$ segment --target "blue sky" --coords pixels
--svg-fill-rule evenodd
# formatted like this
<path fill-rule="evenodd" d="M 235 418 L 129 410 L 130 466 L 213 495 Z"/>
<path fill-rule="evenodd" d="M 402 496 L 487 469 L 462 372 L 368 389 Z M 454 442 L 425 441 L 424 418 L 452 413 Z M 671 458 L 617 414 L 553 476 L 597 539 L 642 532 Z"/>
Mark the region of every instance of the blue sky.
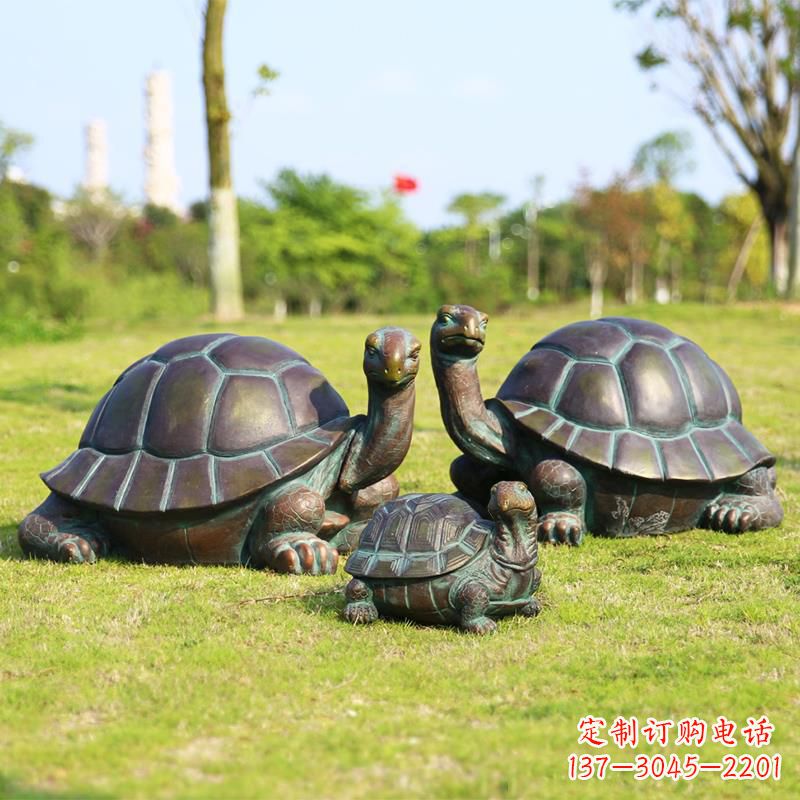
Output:
<path fill-rule="evenodd" d="M 373 192 L 387 186 L 398 170 L 419 177 L 420 193 L 403 200 L 410 216 L 422 226 L 448 223 L 447 203 L 462 191 L 494 191 L 507 196 L 509 208 L 527 198 L 534 174 L 544 174 L 546 203 L 568 197 L 584 171 L 597 183 L 628 166 L 638 144 L 670 128 L 692 132 L 696 170 L 679 182 L 713 200 L 739 188 L 735 176 L 702 127 L 675 96 L 653 91 L 632 58 L 645 39 L 645 24 L 613 10 L 611 0 L 436 0 L 399 2 L 356 0 L 230 0 L 225 41 L 229 98 L 235 115 L 233 147 L 234 179 L 239 195 L 264 197 L 260 184 L 286 165 L 302 171 L 323 172 Z M 64 195 L 71 193 L 83 175 L 83 127 L 90 118 L 103 117 L 108 123 L 111 185 L 133 203 L 142 199 L 144 83 L 147 72 L 157 66 L 172 71 L 177 159 L 184 204 L 205 196 L 207 173 L 200 73 L 201 0 L 24 0 L 0 0 L 5 37 L 0 52 L 0 120 L 35 135 L 35 148 L 20 161 L 30 179 Z M 282 73 L 270 97 L 252 99 L 257 67 L 263 61 Z"/>

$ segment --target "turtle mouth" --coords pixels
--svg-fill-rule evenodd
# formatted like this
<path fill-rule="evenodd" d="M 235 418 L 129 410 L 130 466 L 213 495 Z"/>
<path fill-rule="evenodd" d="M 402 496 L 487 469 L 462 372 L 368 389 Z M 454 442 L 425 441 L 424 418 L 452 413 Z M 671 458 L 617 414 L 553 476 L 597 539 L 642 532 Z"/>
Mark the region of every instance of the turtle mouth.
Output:
<path fill-rule="evenodd" d="M 371 370 L 368 377 L 378 383 L 388 386 L 401 388 L 414 381 L 417 376 L 417 372 L 406 372 L 398 377 L 386 373 L 382 371 Z"/>
<path fill-rule="evenodd" d="M 461 333 L 457 334 L 453 334 L 442 337 L 441 344 L 444 348 L 450 350 L 465 349 L 471 352 L 478 352 L 482 351 L 484 344 L 483 339 Z"/>

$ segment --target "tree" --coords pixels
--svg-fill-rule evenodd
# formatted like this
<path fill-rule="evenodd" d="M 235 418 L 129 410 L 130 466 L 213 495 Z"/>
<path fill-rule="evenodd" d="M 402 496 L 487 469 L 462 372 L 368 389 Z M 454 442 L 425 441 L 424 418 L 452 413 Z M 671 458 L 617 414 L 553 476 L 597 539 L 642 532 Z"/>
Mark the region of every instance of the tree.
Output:
<path fill-rule="evenodd" d="M 740 283 L 744 279 L 753 290 L 763 289 L 769 277 L 769 249 L 766 235 L 762 225 L 757 202 L 750 193 L 724 197 L 720 204 L 718 224 L 724 233 L 723 245 L 717 255 L 717 269 L 721 271 L 717 280 L 727 283 L 726 297 L 729 302 L 735 300 Z"/>
<path fill-rule="evenodd" d="M 33 143 L 33 137 L 28 133 L 15 129 L 7 127 L 0 121 L 0 181 L 5 178 L 12 160 L 16 154 L 30 148 Z"/>
<path fill-rule="evenodd" d="M 588 277 L 592 286 L 593 302 L 603 289 L 607 278 L 614 278 L 618 288 L 624 287 L 624 294 L 629 303 L 638 303 L 644 298 L 644 269 L 647 258 L 646 240 L 648 203 L 645 191 L 632 189 L 627 176 L 616 176 L 606 189 L 596 189 L 583 182 L 578 187 L 576 194 L 576 219 L 581 227 L 586 246 L 585 250 Z"/>
<path fill-rule="evenodd" d="M 795 0 L 617 0 L 616 7 L 636 12 L 646 6 L 654 7 L 654 16 L 666 34 L 670 25 L 679 35 L 668 48 L 649 43 L 636 57 L 642 69 L 653 69 L 668 64 L 684 64 L 694 84 L 693 109 L 706 126 L 740 178 L 757 197 L 770 234 L 771 252 L 771 277 L 776 290 L 783 295 L 789 287 L 788 242 L 792 163 L 800 145 L 800 128 L 797 111 L 800 93 L 800 8 Z"/>
<path fill-rule="evenodd" d="M 690 133 L 684 131 L 667 131 L 640 145 L 634 157 L 633 172 L 649 183 L 656 183 L 660 182 L 671 185 L 680 173 L 689 171 L 694 168 L 694 164 L 689 155 L 692 142 Z"/>
<path fill-rule="evenodd" d="M 425 308 L 430 302 L 430 281 L 419 250 L 420 234 L 417 228 L 405 218 L 399 200 L 388 193 L 376 199 L 361 190 L 337 182 L 326 175 L 303 175 L 285 168 L 265 187 L 271 198 L 271 207 L 249 201 L 240 201 L 243 270 L 245 293 L 248 299 L 267 298 L 278 307 L 318 314 L 323 308 L 332 309 L 385 311 L 398 308 Z"/>
<path fill-rule="evenodd" d="M 696 231 L 695 225 L 680 193 L 673 187 L 673 183 L 680 173 L 693 169 L 694 165 L 690 157 L 691 137 L 686 131 L 667 131 L 653 138 L 639 147 L 635 155 L 632 169 L 634 175 L 646 185 L 646 193 L 648 220 L 647 228 L 653 241 L 650 249 L 651 259 L 660 283 L 669 277 L 669 298 L 674 301 L 680 301 L 682 294 L 680 286 L 683 261 L 691 247 Z"/>
<path fill-rule="evenodd" d="M 466 264 L 468 271 L 474 274 L 478 271 L 478 244 L 485 220 L 486 215 L 497 210 L 504 203 L 505 199 L 502 195 L 486 192 L 477 194 L 464 193 L 457 196 L 453 199 L 448 207 L 448 212 L 463 215 L 465 222 L 464 251 Z"/>
<path fill-rule="evenodd" d="M 213 312 L 218 320 L 231 321 L 239 319 L 243 316 L 242 284 L 239 245 L 239 228 L 236 198 L 232 184 L 229 129 L 230 114 L 226 98 L 223 53 L 223 29 L 227 0 L 207 0 L 203 46 L 203 80 L 206 114 L 209 167 L 209 263 L 211 280 Z"/>
<path fill-rule="evenodd" d="M 103 197 L 95 196 L 83 189 L 79 189 L 68 205 L 65 217 L 65 223 L 73 238 L 87 248 L 93 261 L 100 262 L 104 259 L 110 244 L 122 225 L 126 212 L 118 198 L 106 191 Z"/>

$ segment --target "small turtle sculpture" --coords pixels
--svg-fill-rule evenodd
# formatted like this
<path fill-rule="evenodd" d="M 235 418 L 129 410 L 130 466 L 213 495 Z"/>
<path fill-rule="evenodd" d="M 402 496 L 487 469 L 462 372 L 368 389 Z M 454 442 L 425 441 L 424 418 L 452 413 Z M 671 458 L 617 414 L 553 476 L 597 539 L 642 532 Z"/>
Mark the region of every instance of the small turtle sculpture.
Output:
<path fill-rule="evenodd" d="M 450 436 L 464 454 L 451 463 L 451 479 L 464 496 L 485 504 L 490 486 L 500 479 L 519 478 L 529 485 L 539 509 L 539 540 L 580 544 L 585 531 L 613 537 L 672 532 L 701 527 L 733 533 L 777 526 L 784 515 L 776 493 L 775 459 L 743 425 L 740 399 L 729 377 L 698 345 L 655 323 L 627 318 L 609 318 L 570 324 L 543 338 L 517 363 L 493 399 L 484 402 L 475 365 L 485 342 L 488 316 L 466 305 L 447 305 L 440 309 L 431 331 L 432 362 L 444 421 Z"/>
<path fill-rule="evenodd" d="M 369 414 L 351 417 L 345 402 L 318 370 L 292 349 L 270 339 L 214 333 L 191 336 L 171 342 L 127 368 L 92 413 L 76 451 L 57 467 L 41 475 L 52 494 L 19 525 L 19 541 L 25 554 L 62 561 L 92 562 L 112 549 L 133 558 L 160 563 L 246 563 L 283 572 L 321 574 L 335 573 L 338 560 L 337 545 L 357 536 L 376 507 L 399 493 L 394 473 L 410 446 L 420 344 L 409 332 L 399 328 L 383 328 L 367 336 L 363 364 L 369 388 Z"/>
<path fill-rule="evenodd" d="M 487 509 L 495 523 L 483 518 L 467 500 L 448 494 L 412 494 L 390 501 L 379 508 L 362 533 L 357 549 L 351 555 L 344 569 L 354 577 L 346 587 L 344 617 L 353 624 L 372 623 L 379 615 L 412 619 L 423 623 L 457 625 L 469 632 L 483 634 L 497 630 L 493 618 L 514 614 L 536 616 L 541 606 L 533 596 L 540 582 L 536 533 L 537 514 L 534 499 L 523 482 L 501 482 L 492 487 Z"/>

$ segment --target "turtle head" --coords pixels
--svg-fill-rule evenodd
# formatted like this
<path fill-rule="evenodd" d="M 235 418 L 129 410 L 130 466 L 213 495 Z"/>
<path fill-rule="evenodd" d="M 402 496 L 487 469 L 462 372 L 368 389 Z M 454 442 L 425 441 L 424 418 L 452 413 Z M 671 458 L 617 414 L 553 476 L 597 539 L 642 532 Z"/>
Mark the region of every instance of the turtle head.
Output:
<path fill-rule="evenodd" d="M 507 518 L 512 517 L 529 517 L 537 508 L 533 497 L 526 484 L 519 481 L 503 481 L 494 485 L 491 490 L 488 509 L 493 518 L 502 517 Z"/>
<path fill-rule="evenodd" d="M 419 367 L 419 356 L 421 345 L 418 339 L 406 329 L 394 327 L 385 327 L 371 333 L 366 339 L 363 365 L 365 374 L 369 381 L 391 387 L 402 387 L 415 380 Z"/>
<path fill-rule="evenodd" d="M 503 481 L 492 486 L 488 509 L 495 523 L 495 531 L 491 547 L 495 560 L 515 570 L 531 568 L 538 560 L 538 549 L 536 532 L 538 517 L 535 501 L 526 484 L 518 481 Z"/>
<path fill-rule="evenodd" d="M 444 305 L 439 310 L 431 331 L 431 345 L 437 352 L 457 358 L 471 358 L 478 355 L 484 348 L 488 315 L 468 305 Z"/>

